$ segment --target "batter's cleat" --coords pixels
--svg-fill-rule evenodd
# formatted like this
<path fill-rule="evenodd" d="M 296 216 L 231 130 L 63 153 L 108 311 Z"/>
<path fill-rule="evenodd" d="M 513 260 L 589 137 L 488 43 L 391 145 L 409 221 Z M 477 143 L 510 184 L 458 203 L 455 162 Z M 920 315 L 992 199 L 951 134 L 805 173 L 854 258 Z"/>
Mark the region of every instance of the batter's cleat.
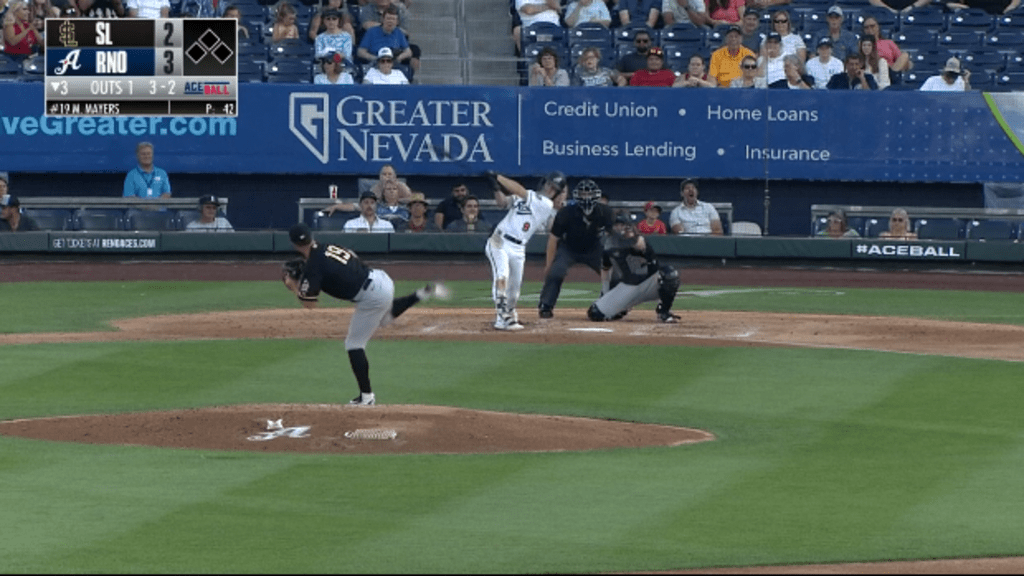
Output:
<path fill-rule="evenodd" d="M 548 307 L 539 307 L 539 317 L 543 319 L 548 319 L 553 318 L 553 310 Z"/>
<path fill-rule="evenodd" d="M 351 406 L 371 406 L 375 405 L 375 397 L 374 393 L 360 393 L 360 395 L 353 399 L 348 403 Z"/>
<path fill-rule="evenodd" d="M 516 320 L 508 316 L 507 316 L 497 318 L 493 325 L 496 330 L 507 331 L 516 331 L 523 330 L 524 326 Z"/>
<path fill-rule="evenodd" d="M 433 298 L 440 300 L 449 300 L 452 296 L 451 291 L 447 286 L 440 282 L 436 282 L 427 285 L 417 291 L 417 295 L 422 302 Z"/>

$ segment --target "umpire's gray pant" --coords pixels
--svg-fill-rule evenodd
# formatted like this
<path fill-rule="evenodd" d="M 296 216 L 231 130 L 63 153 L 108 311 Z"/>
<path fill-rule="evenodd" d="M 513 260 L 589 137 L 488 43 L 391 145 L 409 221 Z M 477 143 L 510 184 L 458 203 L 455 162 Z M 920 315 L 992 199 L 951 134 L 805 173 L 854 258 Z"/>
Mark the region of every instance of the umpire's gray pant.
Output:
<path fill-rule="evenodd" d="M 346 350 L 364 349 L 377 329 L 390 323 L 393 319 L 391 312 L 394 296 L 394 285 L 392 279 L 382 270 L 374 269 L 370 271 L 369 284 L 353 298 L 355 306 L 345 341 Z"/>
<path fill-rule="evenodd" d="M 604 315 L 606 319 L 611 318 L 620 313 L 630 310 L 641 303 L 653 301 L 661 301 L 658 293 L 660 274 L 656 273 L 638 285 L 631 285 L 621 282 L 602 296 L 594 303 L 598 310 Z"/>

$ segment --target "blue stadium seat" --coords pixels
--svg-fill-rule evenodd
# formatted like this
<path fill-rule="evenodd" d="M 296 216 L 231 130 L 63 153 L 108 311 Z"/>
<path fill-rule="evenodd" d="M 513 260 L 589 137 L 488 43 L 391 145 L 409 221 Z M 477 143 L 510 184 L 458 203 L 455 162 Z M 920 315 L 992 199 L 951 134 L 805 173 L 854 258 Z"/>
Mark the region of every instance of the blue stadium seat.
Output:
<path fill-rule="evenodd" d="M 916 8 L 902 14 L 900 18 L 899 29 L 902 32 L 913 29 L 920 30 L 922 29 L 935 34 L 946 30 L 947 24 L 946 15 L 940 11 L 933 8 Z"/>
<path fill-rule="evenodd" d="M 996 26 L 996 30 L 1024 30 L 1024 13 L 1015 11 L 1008 14 L 1005 14 L 995 17 Z"/>
<path fill-rule="evenodd" d="M 199 211 L 194 209 L 188 209 L 186 210 L 179 210 L 175 211 L 174 216 L 180 229 L 184 230 L 190 222 L 197 220 L 200 216 Z"/>
<path fill-rule="evenodd" d="M 307 42 L 301 39 L 291 39 L 289 40 L 284 40 L 271 44 L 268 51 L 269 58 L 276 60 L 292 58 L 300 58 L 310 62 L 313 58 L 313 46 Z"/>
<path fill-rule="evenodd" d="M 864 6 L 854 14 L 849 15 L 849 19 L 852 23 L 852 28 L 855 32 L 861 33 L 863 21 L 867 18 L 873 17 L 878 21 L 883 37 L 890 39 L 899 26 L 899 21 L 898 16 L 886 8 L 871 6 Z"/>
<path fill-rule="evenodd" d="M 877 238 L 880 233 L 889 229 L 889 223 L 887 218 L 868 218 L 864 223 L 862 236 L 872 238 Z"/>
<path fill-rule="evenodd" d="M 973 71 L 980 70 L 985 70 L 991 72 L 996 72 L 1004 70 L 1006 66 L 1006 58 L 1004 53 L 985 51 L 982 50 L 965 53 L 960 55 L 962 63 L 969 69 Z"/>
<path fill-rule="evenodd" d="M 240 60 L 238 62 L 238 77 L 241 82 L 261 82 L 265 81 L 265 73 L 264 68 L 266 64 L 264 63 Z"/>
<path fill-rule="evenodd" d="M 966 234 L 966 238 L 972 240 L 1012 240 L 1016 239 L 1018 233 L 1017 226 L 1012 222 L 1001 220 L 972 220 L 967 223 Z"/>
<path fill-rule="evenodd" d="M 647 31 L 651 38 L 651 46 L 660 46 L 660 36 L 656 31 L 651 29 L 645 25 L 633 25 L 635 26 L 622 27 L 614 30 L 615 40 L 616 45 L 627 44 L 632 45 L 634 37 L 639 30 Z"/>
<path fill-rule="evenodd" d="M 971 31 L 948 31 L 937 35 L 937 43 L 940 48 L 944 48 L 948 50 L 974 50 L 980 48 L 984 37 L 983 32 Z"/>
<path fill-rule="evenodd" d="M 1024 90 L 1024 72 L 1005 72 L 997 75 L 995 79 L 996 87 L 1003 91 L 1017 91 Z"/>
<path fill-rule="evenodd" d="M 948 240 L 955 240 L 963 238 L 964 234 L 964 222 L 956 218 L 920 218 L 915 225 L 915 230 L 919 239 Z"/>
<path fill-rule="evenodd" d="M 947 61 L 950 56 L 949 52 L 933 49 L 931 50 L 919 50 L 912 53 L 911 60 L 913 63 L 913 71 L 920 74 L 931 75 L 935 74 L 944 67 Z"/>
<path fill-rule="evenodd" d="M 973 69 L 967 68 L 971 70 L 970 81 L 970 85 L 973 90 L 986 91 L 990 91 L 996 87 L 995 79 L 998 75 L 994 72 L 979 68 L 977 69 Z"/>
<path fill-rule="evenodd" d="M 73 216 L 73 230 L 82 231 L 106 231 L 125 230 L 125 225 L 124 210 L 116 209 L 97 209 L 80 209 L 76 211 Z"/>
<path fill-rule="evenodd" d="M 534 43 L 563 44 L 567 44 L 567 38 L 566 29 L 561 26 L 547 22 L 539 22 L 527 27 L 521 28 L 521 46 L 526 46 Z"/>
<path fill-rule="evenodd" d="M 138 231 L 171 231 L 180 229 L 178 220 L 174 212 L 166 211 L 156 211 L 133 209 L 129 209 L 126 215 L 126 229 Z"/>
<path fill-rule="evenodd" d="M 329 216 L 320 216 L 318 212 L 314 217 L 312 229 L 316 230 L 333 231 L 342 231 L 345 223 L 349 220 L 359 216 L 359 212 L 343 212 L 339 211 Z"/>
<path fill-rule="evenodd" d="M 664 28 L 661 32 L 660 37 L 662 44 L 675 42 L 692 43 L 698 42 L 702 44 L 705 44 L 706 33 L 704 29 L 695 27 L 691 24 L 676 24 L 672 26 Z"/>
<path fill-rule="evenodd" d="M 41 230 L 55 230 L 64 231 L 72 228 L 71 210 L 67 209 L 48 209 L 34 208 L 36 209 L 23 208 L 22 213 L 36 221 Z"/>
<path fill-rule="evenodd" d="M 891 38 L 900 48 L 925 50 L 932 49 L 936 49 L 937 45 L 936 38 L 937 34 L 928 30 L 911 28 L 912 29 L 902 29 L 898 32 L 892 35 Z"/>
<path fill-rule="evenodd" d="M 966 30 L 984 32 L 989 32 L 995 29 L 997 19 L 984 10 L 980 9 L 963 9 L 955 12 L 949 16 L 948 23 L 948 31 Z"/>
<path fill-rule="evenodd" d="M 998 31 L 986 35 L 984 41 L 984 45 L 989 49 L 1010 53 L 1018 53 L 1022 45 L 1024 45 L 1024 32 L 1016 31 L 996 30 Z"/>
<path fill-rule="evenodd" d="M 24 81 L 42 81 L 45 76 L 45 60 L 43 54 L 37 54 L 25 59 L 22 63 L 22 70 L 20 78 Z"/>
<path fill-rule="evenodd" d="M 568 43 L 571 46 L 578 42 L 599 43 L 603 43 L 609 46 L 614 45 L 614 35 L 610 29 L 597 23 L 589 22 L 579 24 L 568 31 Z"/>

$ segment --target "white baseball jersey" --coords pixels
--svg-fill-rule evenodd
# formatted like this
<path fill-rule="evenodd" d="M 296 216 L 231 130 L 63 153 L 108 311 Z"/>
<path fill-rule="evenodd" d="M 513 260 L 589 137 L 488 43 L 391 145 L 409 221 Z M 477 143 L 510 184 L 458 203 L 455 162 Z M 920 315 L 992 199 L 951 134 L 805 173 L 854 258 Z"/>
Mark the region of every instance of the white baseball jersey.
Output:
<path fill-rule="evenodd" d="M 496 232 L 504 237 L 505 235 L 510 236 L 520 244 L 524 245 L 538 229 L 542 229 L 554 211 L 553 201 L 532 190 L 528 190 L 526 199 L 514 196 L 510 198 L 512 204 L 508 212 L 495 228 Z"/>

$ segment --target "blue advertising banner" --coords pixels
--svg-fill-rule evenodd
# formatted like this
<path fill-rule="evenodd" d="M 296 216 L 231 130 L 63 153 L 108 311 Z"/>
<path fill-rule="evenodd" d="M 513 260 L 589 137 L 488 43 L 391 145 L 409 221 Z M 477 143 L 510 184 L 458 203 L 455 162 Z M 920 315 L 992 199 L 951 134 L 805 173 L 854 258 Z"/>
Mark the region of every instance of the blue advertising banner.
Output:
<path fill-rule="evenodd" d="M 0 168 L 16 172 L 122 172 L 134 165 L 134 146 L 141 140 L 155 143 L 158 165 L 172 173 L 369 174 L 388 162 L 404 175 L 475 175 L 489 168 L 513 175 L 534 175 L 557 169 L 576 176 L 657 178 L 687 176 L 713 178 L 933 182 L 991 182 L 1024 180 L 1024 155 L 1018 148 L 1024 104 L 1020 98 L 988 98 L 980 93 L 952 93 L 695 89 L 540 89 L 473 86 L 411 86 L 407 87 L 241 84 L 238 118 L 203 118 L 112 117 L 50 118 L 43 116 L 43 85 L 39 83 L 0 83 Z"/>

